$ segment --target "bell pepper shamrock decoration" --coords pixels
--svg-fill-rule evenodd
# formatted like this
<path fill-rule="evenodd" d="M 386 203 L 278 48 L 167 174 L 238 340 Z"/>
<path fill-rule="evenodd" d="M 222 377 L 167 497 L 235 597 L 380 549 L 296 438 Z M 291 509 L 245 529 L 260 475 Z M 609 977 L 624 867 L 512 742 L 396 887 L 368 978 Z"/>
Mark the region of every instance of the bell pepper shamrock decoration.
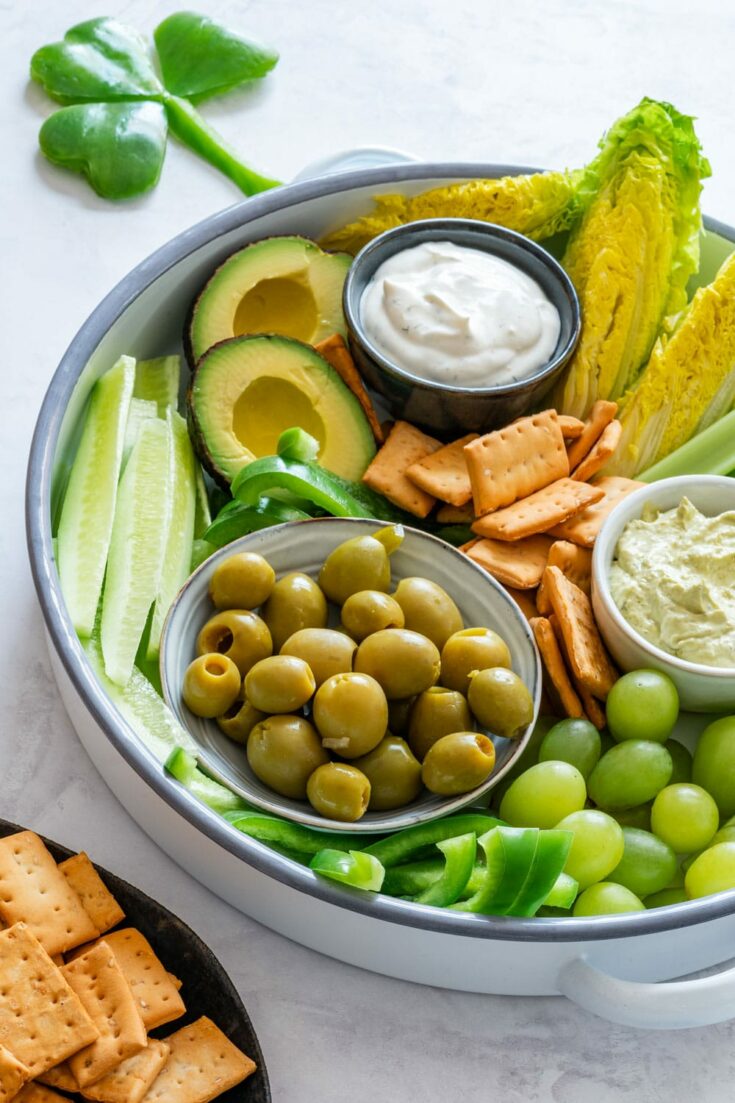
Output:
<path fill-rule="evenodd" d="M 250 42 L 208 17 L 190 12 L 178 12 L 165 19 L 154 32 L 160 77 L 151 59 L 145 40 L 133 29 L 108 16 L 89 20 L 72 27 L 61 42 L 45 45 L 31 59 L 31 75 L 52 98 L 65 105 L 49 117 L 41 127 L 39 139 L 42 152 L 52 162 L 85 175 L 96 192 L 105 199 L 130 199 L 154 187 L 160 177 L 169 129 L 183 143 L 230 178 L 248 196 L 279 184 L 250 169 L 201 116 L 193 104 L 267 75 L 279 59 L 277 52 Z"/>

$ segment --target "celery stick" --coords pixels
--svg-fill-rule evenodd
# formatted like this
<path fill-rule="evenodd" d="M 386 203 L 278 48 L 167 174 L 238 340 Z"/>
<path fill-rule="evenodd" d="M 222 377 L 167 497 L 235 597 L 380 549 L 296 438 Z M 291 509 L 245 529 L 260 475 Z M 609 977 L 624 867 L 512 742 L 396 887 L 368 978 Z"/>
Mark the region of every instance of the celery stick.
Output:
<path fill-rule="evenodd" d="M 690 474 L 703 474 L 726 475 L 735 469 L 735 410 L 733 410 L 666 457 L 636 477 L 640 480 L 649 483 L 668 477 Z"/>
<path fill-rule="evenodd" d="M 174 598 L 189 575 L 192 556 L 196 498 L 195 473 L 196 463 L 185 420 L 169 407 L 167 422 L 173 457 L 173 482 L 172 509 L 157 596 L 152 618 L 146 657 L 151 661 L 158 657 L 160 641 L 164 620 Z"/>
<path fill-rule="evenodd" d="M 195 754 L 198 748 L 187 730 L 181 726 L 174 715 L 146 678 L 137 668 L 133 668 L 129 682 L 124 688 L 112 682 L 106 675 L 99 637 L 97 632 L 82 644 L 94 673 L 108 696 L 142 742 L 162 764 L 176 746 L 181 746 Z"/>
<path fill-rule="evenodd" d="M 167 408 L 172 407 L 177 410 L 180 384 L 180 358 L 176 356 L 168 356 L 137 362 L 133 397 L 156 402 L 159 416 L 165 417 Z"/>
<path fill-rule="evenodd" d="M 136 442 L 141 424 L 145 421 L 158 416 L 158 408 L 156 402 L 133 397 L 130 403 L 128 418 L 125 431 L 125 435 L 121 465 L 121 473 L 125 468 L 133 447 Z"/>
<path fill-rule="evenodd" d="M 111 538 L 102 608 L 101 641 L 107 675 L 113 682 L 124 686 L 131 676 L 137 651 L 151 607 L 158 593 L 172 508 L 173 490 L 173 459 L 168 424 L 158 418 L 143 423 L 120 483 Z"/>
<path fill-rule="evenodd" d="M 75 629 L 81 638 L 91 635 L 102 589 L 112 530 L 128 413 L 134 385 L 135 360 L 124 355 L 94 386 L 77 454 L 73 463 L 59 522 L 57 563 L 63 594 Z"/>

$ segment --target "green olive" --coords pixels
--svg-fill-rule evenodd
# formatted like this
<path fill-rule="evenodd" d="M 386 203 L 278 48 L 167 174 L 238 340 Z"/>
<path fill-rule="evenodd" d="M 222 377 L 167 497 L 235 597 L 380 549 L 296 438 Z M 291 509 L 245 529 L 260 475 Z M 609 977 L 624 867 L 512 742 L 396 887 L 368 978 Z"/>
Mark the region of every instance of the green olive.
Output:
<path fill-rule="evenodd" d="M 349 672 L 330 677 L 318 690 L 313 701 L 313 718 L 325 747 L 345 758 L 351 759 L 366 753 L 376 746 L 387 732 L 388 705 L 380 685 L 371 677 L 365 674 Z"/>
<path fill-rule="evenodd" d="M 403 611 L 406 628 L 420 633 L 428 638 L 441 650 L 449 637 L 463 628 L 462 617 L 455 603 L 442 587 L 427 579 L 419 577 L 409 577 L 401 580 L 394 594 L 394 598 Z"/>
<path fill-rule="evenodd" d="M 249 765 L 259 779 L 282 796 L 303 800 L 307 796 L 307 781 L 315 769 L 329 761 L 329 757 L 322 747 L 318 735 L 311 723 L 303 717 L 291 715 L 276 715 L 268 718 L 256 725 L 250 733 L 246 750 Z"/>
<path fill-rule="evenodd" d="M 225 655 L 216 652 L 201 655 L 189 664 L 185 672 L 182 685 L 182 695 L 184 702 L 191 712 L 200 717 L 207 718 L 214 718 L 226 712 L 237 698 L 241 688 L 241 677 L 235 663 Z"/>
<path fill-rule="evenodd" d="M 386 593 L 375 590 L 361 590 L 347 598 L 342 608 L 341 615 L 343 625 L 347 632 L 358 642 L 374 632 L 390 628 L 404 628 L 404 615 L 400 606 L 394 598 Z"/>
<path fill-rule="evenodd" d="M 262 611 L 263 618 L 270 630 L 273 641 L 273 649 L 277 652 L 294 633 L 305 628 L 322 628 L 326 626 L 328 617 L 327 602 L 321 589 L 308 575 L 298 572 L 287 575 L 277 581 Z"/>
<path fill-rule="evenodd" d="M 389 553 L 384 542 L 371 535 L 360 535 L 347 540 L 332 550 L 325 561 L 319 575 L 319 583 L 329 600 L 341 605 L 353 594 L 363 590 L 377 590 L 386 593 L 390 586 L 390 570 Z"/>
<path fill-rule="evenodd" d="M 255 708 L 246 698 L 243 685 L 237 698 L 226 712 L 217 718 L 217 723 L 221 731 L 236 743 L 245 744 L 253 727 L 265 718 L 265 714 Z"/>
<path fill-rule="evenodd" d="M 492 742 L 485 734 L 460 731 L 442 737 L 430 748 L 424 759 L 421 774 L 424 786 L 435 794 L 450 796 L 468 792 L 480 785 L 490 776 L 495 764 L 495 750 Z"/>
<path fill-rule="evenodd" d="M 469 686 L 469 675 L 474 670 L 480 670 L 490 667 L 511 667 L 510 651 L 504 640 L 494 630 L 484 627 L 474 627 L 461 630 L 451 635 L 444 645 L 441 655 L 441 683 L 447 687 L 466 694 Z"/>
<path fill-rule="evenodd" d="M 232 609 L 216 613 L 202 628 L 197 639 L 197 651 L 199 655 L 216 652 L 226 655 L 236 664 L 242 676 L 246 675 L 250 668 L 257 662 L 271 655 L 273 650 L 273 645 L 270 632 L 265 622 L 253 612 L 246 610 Z"/>
<path fill-rule="evenodd" d="M 495 734 L 511 739 L 519 738 L 532 721 L 534 708 L 530 692 L 518 675 L 502 666 L 471 672 L 468 696 L 470 708 L 481 725 Z"/>
<path fill-rule="evenodd" d="M 287 655 L 279 655 L 263 659 L 252 667 L 245 679 L 245 691 L 248 699 L 254 707 L 265 713 L 290 713 L 302 707 L 311 697 L 315 689 L 315 678 L 309 666 L 303 659 Z"/>
<path fill-rule="evenodd" d="M 370 783 L 366 775 L 352 765 L 338 762 L 331 762 L 320 766 L 311 774 L 307 783 L 307 797 L 314 809 L 326 817 L 340 821 L 353 822 L 361 818 L 367 809 L 371 791 Z"/>
<path fill-rule="evenodd" d="M 283 645 L 280 650 L 280 655 L 291 655 L 303 659 L 310 667 L 314 676 L 317 688 L 335 674 L 352 671 L 353 655 L 357 644 L 345 634 L 326 628 L 306 628 L 294 633 Z"/>
<path fill-rule="evenodd" d="M 388 699 L 404 698 L 419 694 L 437 682 L 440 670 L 440 655 L 435 645 L 428 639 L 418 633 L 405 629 L 390 629 L 378 631 L 369 636 L 359 645 L 353 666 L 356 671 L 371 675 L 382 687 Z"/>
<path fill-rule="evenodd" d="M 416 799 L 422 789 L 421 774 L 421 766 L 404 740 L 388 734 L 371 752 L 352 763 L 367 776 L 371 787 L 371 793 L 368 807 L 372 811 L 384 811 L 401 807 Z"/>
<path fill-rule="evenodd" d="M 401 699 L 393 699 L 388 702 L 388 729 L 392 734 L 397 735 L 404 736 L 408 731 L 411 710 L 416 699 L 415 697 L 410 697 Z"/>
<path fill-rule="evenodd" d="M 410 715 L 408 731 L 408 742 L 417 758 L 422 761 L 431 746 L 440 739 L 451 733 L 472 731 L 473 725 L 472 716 L 466 699 L 460 692 L 439 686 L 434 686 L 425 691 L 416 699 Z"/>
<path fill-rule="evenodd" d="M 268 562 L 259 554 L 250 552 L 240 552 L 229 557 L 221 562 L 213 572 L 209 586 L 209 596 L 217 609 L 253 609 L 261 605 L 269 597 L 275 582 L 275 572 Z"/>

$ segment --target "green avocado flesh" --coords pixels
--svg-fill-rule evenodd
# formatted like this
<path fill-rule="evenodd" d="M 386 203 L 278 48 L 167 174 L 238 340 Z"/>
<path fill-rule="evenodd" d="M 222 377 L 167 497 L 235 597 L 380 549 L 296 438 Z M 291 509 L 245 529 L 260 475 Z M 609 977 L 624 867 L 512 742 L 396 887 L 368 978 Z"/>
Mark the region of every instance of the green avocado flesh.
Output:
<path fill-rule="evenodd" d="M 376 451 L 372 431 L 356 398 L 331 367 L 309 344 L 279 335 L 254 335 L 235 338 L 218 344 L 199 360 L 188 397 L 191 432 L 203 463 L 218 482 L 227 486 L 242 467 L 259 456 L 276 454 L 279 435 L 290 427 L 299 426 L 319 441 L 318 462 L 327 469 L 352 481 L 360 478 Z"/>
<path fill-rule="evenodd" d="M 275 333 L 314 344 L 336 333 L 346 335 L 341 303 L 343 283 L 352 258 L 345 254 L 324 253 L 314 242 L 300 236 L 269 238 L 249 245 L 228 258 L 211 277 L 194 305 L 189 331 L 190 353 L 193 364 L 216 343 L 240 335 L 258 333 Z"/>

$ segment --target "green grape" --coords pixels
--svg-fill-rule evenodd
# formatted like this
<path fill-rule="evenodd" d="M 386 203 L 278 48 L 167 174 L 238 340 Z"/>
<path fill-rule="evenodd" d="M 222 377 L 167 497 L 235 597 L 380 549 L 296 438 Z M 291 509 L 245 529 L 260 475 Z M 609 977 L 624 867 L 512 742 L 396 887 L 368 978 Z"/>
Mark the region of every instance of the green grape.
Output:
<path fill-rule="evenodd" d="M 664 889 L 645 898 L 644 902 L 646 907 L 650 909 L 676 904 L 683 903 L 689 899 L 684 888 L 673 887 Z"/>
<path fill-rule="evenodd" d="M 735 842 L 723 842 L 705 850 L 693 863 L 686 874 L 685 886 L 688 898 L 696 898 L 729 890 L 735 888 Z"/>
<path fill-rule="evenodd" d="M 540 715 L 537 720 L 528 742 L 508 772 L 492 791 L 492 805 L 498 809 L 507 790 L 515 779 L 531 766 L 537 764 L 539 748 L 548 731 L 558 723 L 556 717 L 545 715 Z"/>
<path fill-rule="evenodd" d="M 547 828 L 555 827 L 564 817 L 583 808 L 586 800 L 585 782 L 580 772 L 573 766 L 565 762 L 547 761 L 531 767 L 513 781 L 503 797 L 499 812 L 500 818 L 512 826 Z"/>
<path fill-rule="evenodd" d="M 671 755 L 673 765 L 673 769 L 669 784 L 692 781 L 692 774 L 693 758 L 687 747 L 675 739 L 668 739 L 664 745 Z"/>
<path fill-rule="evenodd" d="M 579 718 L 568 718 L 554 725 L 544 737 L 539 750 L 538 761 L 554 760 L 566 762 L 576 767 L 586 780 L 601 756 L 601 745 L 599 732 L 590 721 Z"/>
<path fill-rule="evenodd" d="M 619 863 L 609 875 L 608 880 L 622 885 L 640 897 L 645 897 L 671 886 L 677 872 L 677 861 L 675 853 L 670 846 L 650 832 L 632 827 L 624 827 L 622 831 L 624 842 L 624 851 Z"/>
<path fill-rule="evenodd" d="M 679 708 L 678 692 L 673 682 L 667 675 L 655 670 L 641 669 L 623 675 L 613 686 L 606 700 L 607 725 L 616 741 L 633 740 L 650 740 L 661 744 L 668 739 L 678 718 Z"/>
<path fill-rule="evenodd" d="M 650 818 L 652 802 L 648 802 L 628 809 L 615 810 L 610 812 L 614 819 L 623 827 L 635 827 L 646 831 L 650 831 L 651 823 Z"/>
<path fill-rule="evenodd" d="M 715 721 L 707 726 L 700 736 L 694 754 L 692 780 L 707 790 L 716 802 L 722 817 L 732 816 L 735 811 L 735 716 L 728 716 Z"/>
<path fill-rule="evenodd" d="M 611 816 L 598 810 L 584 809 L 567 816 L 556 825 L 559 829 L 571 831 L 573 835 L 572 845 L 563 871 L 578 882 L 580 890 L 584 890 L 592 884 L 602 880 L 620 863 L 624 850 L 624 838 L 622 829 Z"/>
<path fill-rule="evenodd" d="M 649 801 L 668 783 L 673 766 L 670 754 L 662 745 L 648 740 L 628 740 L 615 746 L 601 757 L 588 779 L 588 792 L 595 804 L 606 810 L 628 809 Z"/>
<path fill-rule="evenodd" d="M 589 887 L 578 897 L 572 913 L 574 917 L 583 917 L 645 910 L 645 906 L 639 898 L 624 886 L 609 882 L 599 882 Z"/>
<path fill-rule="evenodd" d="M 679 783 L 663 788 L 654 800 L 651 813 L 651 824 L 653 832 L 671 846 L 676 853 L 686 854 L 702 849 L 710 843 L 718 828 L 719 812 L 714 800 L 701 786 L 685 783 Z"/>

